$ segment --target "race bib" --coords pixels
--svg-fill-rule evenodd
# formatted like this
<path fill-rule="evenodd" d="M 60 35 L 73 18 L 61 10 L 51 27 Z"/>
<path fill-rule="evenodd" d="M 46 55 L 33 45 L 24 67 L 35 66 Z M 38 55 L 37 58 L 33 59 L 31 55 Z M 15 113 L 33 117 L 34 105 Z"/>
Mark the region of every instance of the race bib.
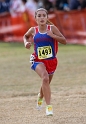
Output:
<path fill-rule="evenodd" d="M 38 58 L 40 59 L 44 59 L 51 58 L 53 56 L 52 51 L 52 47 L 50 46 L 45 46 L 41 47 L 38 47 L 37 51 L 38 53 Z"/>

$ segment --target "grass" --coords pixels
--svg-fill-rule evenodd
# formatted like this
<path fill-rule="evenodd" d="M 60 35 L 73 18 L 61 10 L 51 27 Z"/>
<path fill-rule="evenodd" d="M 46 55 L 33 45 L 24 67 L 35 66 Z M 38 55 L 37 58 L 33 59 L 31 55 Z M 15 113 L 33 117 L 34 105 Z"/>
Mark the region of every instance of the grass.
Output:
<path fill-rule="evenodd" d="M 41 80 L 35 72 L 30 69 L 29 57 L 30 55 L 33 51 L 33 47 L 29 50 L 25 49 L 23 43 L 6 43 L 0 42 L 0 97 L 5 96 L 15 96 L 16 94 L 20 94 L 24 95 L 31 93 L 37 93 L 41 84 Z M 53 78 L 51 85 L 52 91 L 57 92 L 70 89 L 72 90 L 74 88 L 86 88 L 86 46 L 78 45 L 63 45 L 59 44 L 59 51 L 57 55 L 59 61 L 58 66 Z"/>

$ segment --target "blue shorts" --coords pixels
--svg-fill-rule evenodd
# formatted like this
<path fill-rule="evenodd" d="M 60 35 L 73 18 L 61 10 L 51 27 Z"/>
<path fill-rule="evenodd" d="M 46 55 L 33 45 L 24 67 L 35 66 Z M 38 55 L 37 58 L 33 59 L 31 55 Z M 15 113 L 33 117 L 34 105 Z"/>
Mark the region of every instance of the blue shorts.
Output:
<path fill-rule="evenodd" d="M 41 62 L 33 62 L 31 66 L 31 69 L 34 70 L 35 70 L 37 65 L 43 63 Z"/>

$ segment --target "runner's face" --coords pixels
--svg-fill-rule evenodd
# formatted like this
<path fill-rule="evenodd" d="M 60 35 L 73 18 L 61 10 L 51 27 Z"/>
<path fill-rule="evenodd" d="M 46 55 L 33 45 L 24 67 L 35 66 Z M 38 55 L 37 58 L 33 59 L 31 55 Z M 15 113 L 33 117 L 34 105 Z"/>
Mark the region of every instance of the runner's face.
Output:
<path fill-rule="evenodd" d="M 47 18 L 47 13 L 43 10 L 41 10 L 37 12 L 36 17 L 36 21 L 38 25 L 42 25 L 46 24 L 47 20 L 48 16 Z"/>

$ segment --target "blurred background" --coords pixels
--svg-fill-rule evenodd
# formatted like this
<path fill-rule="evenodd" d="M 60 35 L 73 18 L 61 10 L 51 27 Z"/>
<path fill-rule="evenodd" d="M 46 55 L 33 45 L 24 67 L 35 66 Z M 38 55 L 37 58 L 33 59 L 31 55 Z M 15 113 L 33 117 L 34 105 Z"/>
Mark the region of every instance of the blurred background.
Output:
<path fill-rule="evenodd" d="M 43 7 L 48 10 L 50 22 L 51 20 L 59 29 L 67 39 L 67 42 L 70 44 L 82 44 L 86 45 L 86 0 L 0 0 L 0 41 L 7 42 L 13 42 L 11 41 L 19 42 L 23 42 L 23 40 L 22 38 L 24 34 L 31 26 L 35 26 L 36 24 L 34 17 L 34 13 L 38 8 Z"/>
<path fill-rule="evenodd" d="M 0 124 L 36 124 L 36 122 L 40 124 L 86 124 L 86 0 L 0 0 Z M 24 47 L 23 40 L 23 36 L 30 27 L 37 25 L 34 18 L 34 13 L 36 9 L 42 7 L 48 10 L 49 20 L 53 22 L 67 39 L 67 45 L 59 44 L 57 56 L 58 60 L 58 68 L 57 68 L 53 79 L 51 84 L 52 98 L 52 104 L 54 107 L 54 117 L 50 118 L 45 117 L 45 110 L 43 107 L 43 111 L 36 111 L 36 105 L 37 95 L 39 91 L 39 87 L 41 86 L 41 80 L 35 72 L 31 70 L 31 64 L 29 61 L 29 56 L 34 52 L 33 45 L 29 50 Z M 43 106 L 45 106 L 45 101 Z"/>

